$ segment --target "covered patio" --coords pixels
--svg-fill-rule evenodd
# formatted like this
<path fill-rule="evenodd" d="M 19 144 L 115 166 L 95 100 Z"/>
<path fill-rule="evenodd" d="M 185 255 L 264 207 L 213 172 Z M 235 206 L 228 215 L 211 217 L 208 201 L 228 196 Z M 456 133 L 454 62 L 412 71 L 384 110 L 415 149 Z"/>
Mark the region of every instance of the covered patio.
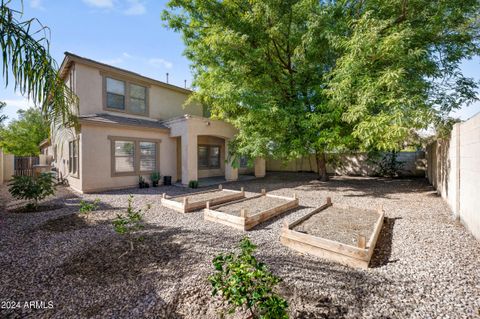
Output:
<path fill-rule="evenodd" d="M 236 129 L 227 123 L 197 116 L 185 115 L 171 120 L 164 123 L 170 130 L 170 137 L 176 138 L 177 150 L 176 158 L 177 160 L 177 180 L 183 185 L 188 185 L 189 181 L 198 180 L 202 186 L 213 185 L 228 181 L 235 181 L 239 180 L 239 175 L 243 179 L 265 176 L 265 160 L 261 158 L 254 159 L 254 167 L 234 167 L 228 159 L 228 142 L 236 135 Z"/>

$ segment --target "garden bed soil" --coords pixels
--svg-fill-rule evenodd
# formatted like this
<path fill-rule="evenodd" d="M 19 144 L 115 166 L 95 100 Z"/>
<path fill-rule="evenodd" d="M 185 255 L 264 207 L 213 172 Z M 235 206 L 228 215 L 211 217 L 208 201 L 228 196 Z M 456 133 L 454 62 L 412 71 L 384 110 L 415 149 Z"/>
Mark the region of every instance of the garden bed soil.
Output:
<path fill-rule="evenodd" d="M 257 225 L 262 223 L 269 219 L 282 214 L 294 208 L 298 207 L 298 199 L 295 194 L 293 198 L 266 194 L 266 190 L 262 189 L 262 194 L 230 203 L 213 207 L 208 202 L 204 212 L 204 219 L 222 224 L 242 230 L 249 230 Z"/>
<path fill-rule="evenodd" d="M 240 216 L 241 210 L 245 209 L 247 215 L 251 216 L 267 210 L 280 205 L 288 203 L 290 199 L 274 197 L 266 196 L 254 196 L 246 199 L 218 206 L 214 208 L 217 211 L 236 216 Z"/>
<path fill-rule="evenodd" d="M 281 231 L 280 241 L 283 245 L 300 252 L 309 254 L 349 266 L 363 268 L 368 268 L 375 246 L 383 224 L 384 217 L 384 213 L 382 209 L 375 211 L 367 209 L 360 209 L 352 207 L 343 207 L 333 206 L 330 197 L 327 197 L 327 202 L 313 211 L 289 225 L 286 221 Z"/>
<path fill-rule="evenodd" d="M 379 217 L 378 212 L 373 210 L 367 210 L 350 207 L 346 209 L 334 206 L 330 206 L 314 215 L 293 228 L 295 231 L 327 239 L 349 245 L 358 246 L 358 234 L 368 238 L 373 233 L 376 223 Z"/>
<path fill-rule="evenodd" d="M 161 202 L 163 206 L 185 213 L 205 208 L 208 201 L 215 205 L 237 200 L 246 197 L 243 188 L 239 191 L 223 189 L 221 184 L 219 188 L 215 190 L 209 190 L 180 196 L 168 197 L 164 193 L 162 196 Z"/>

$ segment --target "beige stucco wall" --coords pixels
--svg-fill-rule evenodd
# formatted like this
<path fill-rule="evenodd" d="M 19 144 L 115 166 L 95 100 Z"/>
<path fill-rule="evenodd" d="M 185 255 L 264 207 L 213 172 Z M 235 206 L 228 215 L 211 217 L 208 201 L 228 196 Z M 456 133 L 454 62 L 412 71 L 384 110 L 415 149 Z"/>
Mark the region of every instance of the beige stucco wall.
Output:
<path fill-rule="evenodd" d="M 105 112 L 121 116 L 125 116 L 141 118 L 146 118 L 148 117 L 126 114 L 121 112 L 107 111 L 103 110 L 103 76 L 101 70 L 77 62 L 75 65 L 75 90 L 80 102 L 80 115 Z M 203 111 L 200 104 L 194 103 L 184 108 L 183 105 L 188 97 L 186 93 L 170 89 L 156 85 L 139 82 L 139 85 L 148 85 L 149 111 L 149 117 L 155 119 L 160 119 L 165 120 L 185 114 L 191 114 L 201 116 Z M 115 77 L 115 72 L 107 72 L 113 77 Z M 126 78 L 132 82 L 136 82 L 136 79 Z"/>
<path fill-rule="evenodd" d="M 170 128 L 172 137 L 177 137 L 181 138 L 181 157 L 181 165 L 182 183 L 185 184 L 192 180 L 198 180 L 199 176 L 198 165 L 198 136 L 205 136 L 216 137 L 225 140 L 224 154 L 228 154 L 228 140 L 234 137 L 236 133 L 236 129 L 228 123 L 221 121 L 217 121 L 195 116 L 183 116 L 176 119 L 172 119 L 164 124 Z M 238 169 L 234 168 L 229 163 L 225 165 L 225 178 L 228 180 L 236 180 L 238 177 Z"/>
<path fill-rule="evenodd" d="M 5 153 L 2 152 L 2 167 L 3 165 L 2 174 L 2 181 L 6 182 L 10 180 L 14 174 L 14 155 Z"/>
<path fill-rule="evenodd" d="M 439 194 L 443 197 L 450 207 L 452 211 L 452 215 L 459 219 L 470 231 L 476 238 L 480 240 L 480 203 L 476 197 L 477 193 L 480 188 L 480 113 L 466 122 L 455 124 L 451 132 L 449 139 L 444 139 L 438 140 L 430 144 L 427 148 L 427 177 Z"/>
<path fill-rule="evenodd" d="M 114 136 L 132 138 L 160 139 L 160 175 L 172 175 L 172 182 L 176 182 L 176 139 L 169 137 L 168 132 L 156 130 L 143 130 L 136 128 L 130 128 L 108 127 L 92 125 L 82 125 L 81 161 L 82 165 L 81 169 L 82 177 L 82 191 L 87 192 L 92 192 L 105 190 L 138 186 L 138 176 L 125 176 L 111 177 L 111 143 L 107 136 Z M 147 181 L 150 182 L 150 176 L 144 175 Z"/>
<path fill-rule="evenodd" d="M 328 173 L 343 175 L 352 175 L 365 176 L 374 175 L 377 169 L 376 165 L 369 162 L 367 154 L 362 153 L 356 154 L 345 154 L 327 155 L 328 160 L 327 169 Z M 267 171 L 291 171 L 295 172 L 302 171 L 309 171 L 318 172 L 315 156 L 311 155 L 310 157 L 305 157 L 290 161 L 286 163 L 282 161 L 269 158 L 267 159 L 266 168 Z M 403 176 L 425 176 L 424 163 L 425 154 L 422 152 L 399 152 L 396 160 L 403 162 L 404 165 L 400 172 Z"/>
<path fill-rule="evenodd" d="M 82 191 L 82 176 L 83 172 L 82 167 L 82 159 L 81 155 L 82 149 L 82 134 L 80 133 L 77 135 L 74 131 L 70 130 L 66 130 L 58 135 L 57 139 L 52 141 L 52 145 L 56 145 L 56 155 L 52 147 L 52 151 L 55 155 L 51 164 L 57 170 L 59 178 L 62 178 L 67 180 L 70 187 L 77 191 Z M 79 139 L 79 172 L 78 177 L 71 176 L 68 169 L 69 163 L 69 142 L 76 139 Z"/>

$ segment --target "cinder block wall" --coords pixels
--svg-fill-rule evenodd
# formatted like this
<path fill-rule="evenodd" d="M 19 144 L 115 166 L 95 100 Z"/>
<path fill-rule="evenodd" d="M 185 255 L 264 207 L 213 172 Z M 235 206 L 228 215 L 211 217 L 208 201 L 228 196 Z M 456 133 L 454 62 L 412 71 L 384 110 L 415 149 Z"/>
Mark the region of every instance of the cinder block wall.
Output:
<path fill-rule="evenodd" d="M 438 140 L 430 144 L 427 148 L 427 178 L 437 191 L 444 198 L 451 208 L 453 215 L 461 221 L 478 240 L 480 240 L 480 200 L 476 197 L 480 187 L 480 113 L 465 122 L 456 124 L 453 128 L 449 139 L 445 140 Z"/>
<path fill-rule="evenodd" d="M 358 153 L 354 154 L 343 154 L 332 156 L 326 156 L 329 158 L 327 166 L 328 173 L 332 173 L 340 175 L 369 176 L 374 175 L 377 169 L 374 164 L 368 161 L 368 157 L 366 153 Z M 318 172 L 316 160 L 314 154 L 313 156 L 300 158 L 284 164 L 281 160 L 267 159 L 266 167 L 267 171 L 289 171 L 294 172 L 305 171 Z M 418 152 L 402 152 L 398 153 L 397 161 L 398 160 L 404 163 L 401 173 L 404 176 L 425 176 L 425 153 L 420 151 Z"/>

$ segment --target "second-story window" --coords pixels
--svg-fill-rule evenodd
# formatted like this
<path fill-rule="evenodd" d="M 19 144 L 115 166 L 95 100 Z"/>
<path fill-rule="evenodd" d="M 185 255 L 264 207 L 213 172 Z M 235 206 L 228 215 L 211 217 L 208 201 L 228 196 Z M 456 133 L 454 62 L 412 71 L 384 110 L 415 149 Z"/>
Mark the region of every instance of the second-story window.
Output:
<path fill-rule="evenodd" d="M 106 90 L 105 108 L 108 109 L 122 111 L 128 113 L 143 115 L 147 114 L 147 88 L 143 86 L 125 81 L 114 79 L 106 76 L 105 81 L 105 92 Z"/>
<path fill-rule="evenodd" d="M 106 104 L 107 108 L 117 109 L 121 110 L 125 110 L 125 82 L 117 80 L 110 78 L 106 78 Z"/>
<path fill-rule="evenodd" d="M 142 114 L 146 113 L 146 88 L 142 86 L 131 84 L 130 87 L 130 111 L 133 113 L 137 113 Z"/>

